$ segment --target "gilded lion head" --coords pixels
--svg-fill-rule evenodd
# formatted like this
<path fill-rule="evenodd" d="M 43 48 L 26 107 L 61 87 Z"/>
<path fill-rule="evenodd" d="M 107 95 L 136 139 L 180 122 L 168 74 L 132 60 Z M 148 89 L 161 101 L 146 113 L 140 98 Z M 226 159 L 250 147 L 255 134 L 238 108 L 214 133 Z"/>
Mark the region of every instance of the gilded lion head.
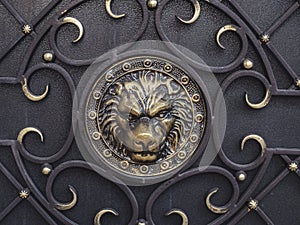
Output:
<path fill-rule="evenodd" d="M 181 85 L 171 77 L 158 72 L 146 71 L 140 71 L 138 72 L 129 74 L 114 82 L 109 88 L 102 100 L 99 110 L 99 125 L 103 139 L 123 157 L 128 157 L 135 162 L 153 162 L 166 157 L 176 151 L 178 147 L 188 135 L 192 122 L 192 111 L 189 96 Z"/>

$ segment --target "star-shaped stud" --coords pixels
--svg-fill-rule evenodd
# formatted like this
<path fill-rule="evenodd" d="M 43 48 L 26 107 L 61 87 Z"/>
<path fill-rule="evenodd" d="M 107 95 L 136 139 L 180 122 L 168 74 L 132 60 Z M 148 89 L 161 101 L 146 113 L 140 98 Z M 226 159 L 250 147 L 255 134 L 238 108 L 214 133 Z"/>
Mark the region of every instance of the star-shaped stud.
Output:
<path fill-rule="evenodd" d="M 23 33 L 25 34 L 29 34 L 32 30 L 33 29 L 29 26 L 31 25 L 26 24 L 28 25 L 24 25 L 22 29 Z"/>
<path fill-rule="evenodd" d="M 23 199 L 25 199 L 29 196 L 29 192 L 26 190 L 21 190 L 19 194 L 19 197 Z"/>
<path fill-rule="evenodd" d="M 270 36 L 267 34 L 263 34 L 260 39 L 262 43 L 267 44 L 270 40 Z"/>
<path fill-rule="evenodd" d="M 293 172 L 297 171 L 298 170 L 298 166 L 297 163 L 293 162 L 289 164 L 289 170 Z"/>
<path fill-rule="evenodd" d="M 254 199 L 252 199 L 248 204 L 248 211 L 255 210 L 257 210 L 258 205 L 258 201 Z"/>

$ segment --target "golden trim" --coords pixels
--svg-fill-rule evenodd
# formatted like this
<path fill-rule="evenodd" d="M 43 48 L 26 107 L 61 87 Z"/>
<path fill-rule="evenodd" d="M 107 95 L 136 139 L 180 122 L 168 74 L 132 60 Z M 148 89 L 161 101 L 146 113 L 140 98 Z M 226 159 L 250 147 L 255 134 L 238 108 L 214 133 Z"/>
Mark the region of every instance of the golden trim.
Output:
<path fill-rule="evenodd" d="M 40 101 L 46 97 L 48 93 L 49 89 L 49 85 L 47 85 L 43 94 L 38 96 L 39 95 L 35 95 L 31 93 L 28 87 L 27 83 L 27 79 L 24 77 L 22 84 L 22 90 L 24 94 L 29 100 L 34 101 Z"/>
<path fill-rule="evenodd" d="M 242 141 L 241 146 L 241 150 L 245 149 L 244 148 L 244 146 L 247 141 L 252 139 L 257 141 L 260 144 L 261 148 L 261 155 L 262 157 L 265 153 L 267 147 L 265 142 L 263 138 L 257 135 L 253 134 L 246 136 Z"/>
<path fill-rule="evenodd" d="M 79 33 L 78 37 L 74 40 L 73 39 L 73 43 L 76 43 L 81 40 L 82 37 L 84 32 L 84 29 L 80 21 L 75 18 L 71 17 L 65 17 L 63 20 L 63 24 L 69 23 L 73 24 L 79 29 Z"/>
<path fill-rule="evenodd" d="M 216 214 L 224 214 L 228 212 L 228 208 L 222 207 L 218 207 L 212 204 L 211 201 L 211 196 L 215 194 L 220 189 L 216 188 L 214 190 L 210 192 L 206 198 L 206 205 L 209 210 Z"/>
<path fill-rule="evenodd" d="M 183 210 L 175 209 L 173 209 L 164 215 L 168 216 L 172 214 L 179 214 L 177 215 L 181 216 L 182 220 L 182 225 L 188 225 L 189 223 L 188 217 L 185 212 L 181 211 Z"/>
<path fill-rule="evenodd" d="M 72 201 L 68 203 L 64 204 L 57 204 L 56 207 L 58 210 L 63 211 L 68 210 L 72 208 L 76 205 L 78 199 L 77 196 L 76 189 L 70 185 L 69 184 L 69 189 L 71 192 L 73 196 Z"/>
<path fill-rule="evenodd" d="M 270 89 L 267 89 L 266 94 L 263 100 L 262 101 L 262 102 L 255 104 L 251 103 L 248 98 L 248 94 L 246 92 L 245 96 L 245 99 L 248 106 L 254 109 L 261 109 L 268 105 L 269 102 L 271 98 L 271 93 Z"/>
<path fill-rule="evenodd" d="M 186 24 L 191 24 L 195 22 L 199 17 L 201 12 L 201 7 L 199 2 L 197 1 L 199 0 L 194 0 L 194 4 L 193 2 L 194 7 L 195 11 L 194 9 L 194 14 L 192 18 L 189 20 L 184 20 L 181 18 L 177 16 L 176 17 L 182 22 Z"/>
<path fill-rule="evenodd" d="M 217 34 L 216 39 L 217 43 L 219 46 L 220 47 L 223 49 L 225 49 L 225 47 L 221 44 L 220 40 L 220 36 L 225 32 L 228 31 L 232 31 L 236 32 L 237 30 L 236 28 L 231 25 L 226 25 L 221 28 L 220 29 Z"/>
<path fill-rule="evenodd" d="M 38 128 L 30 127 L 29 127 L 22 129 L 19 133 L 17 139 L 18 142 L 21 143 L 23 142 L 23 139 L 26 134 L 30 132 L 34 132 L 38 134 L 39 134 L 41 142 L 43 142 L 43 135 L 40 130 L 36 129 Z"/>
<path fill-rule="evenodd" d="M 105 4 L 106 10 L 109 15 L 110 16 L 115 19 L 117 19 L 121 18 L 125 16 L 125 14 L 123 14 L 117 15 L 112 12 L 111 8 L 111 4 L 112 0 L 106 0 Z"/>
<path fill-rule="evenodd" d="M 100 211 L 96 214 L 96 215 L 94 219 L 94 225 L 101 225 L 101 219 L 104 214 L 109 213 L 111 213 L 116 216 L 120 215 L 117 213 L 119 212 L 114 211 L 116 210 L 110 209 L 105 209 Z"/>

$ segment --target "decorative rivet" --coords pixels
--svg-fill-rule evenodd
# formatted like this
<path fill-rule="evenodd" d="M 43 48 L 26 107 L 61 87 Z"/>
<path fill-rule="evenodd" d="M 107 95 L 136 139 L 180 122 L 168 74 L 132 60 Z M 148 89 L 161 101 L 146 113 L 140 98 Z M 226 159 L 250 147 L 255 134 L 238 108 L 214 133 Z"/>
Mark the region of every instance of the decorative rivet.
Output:
<path fill-rule="evenodd" d="M 140 168 L 141 173 L 145 173 L 144 174 L 148 172 L 149 170 L 148 166 L 144 165 L 143 164 Z"/>
<path fill-rule="evenodd" d="M 33 29 L 29 26 L 31 25 L 26 24 L 28 25 L 24 25 L 22 28 L 22 32 L 25 34 L 29 34 L 32 30 Z"/>
<path fill-rule="evenodd" d="M 180 151 L 178 154 L 178 158 L 182 160 L 186 158 L 186 152 L 184 151 Z"/>
<path fill-rule="evenodd" d="M 253 62 L 249 59 L 245 59 L 243 63 L 244 68 L 247 69 L 251 69 L 253 66 Z"/>
<path fill-rule="evenodd" d="M 167 72 L 171 72 L 172 70 L 172 66 L 169 64 L 167 64 L 164 66 L 164 70 Z"/>
<path fill-rule="evenodd" d="M 129 163 L 127 161 L 124 161 L 120 162 L 120 165 L 122 169 L 127 169 L 129 167 Z"/>
<path fill-rule="evenodd" d="M 300 79 L 297 79 L 296 81 L 296 85 L 299 89 L 300 87 Z"/>
<path fill-rule="evenodd" d="M 112 82 L 114 79 L 114 75 L 110 72 L 108 72 L 105 76 L 106 81 L 108 82 Z"/>
<path fill-rule="evenodd" d="M 148 0 L 148 4 L 147 2 L 148 7 L 152 9 L 156 8 L 158 3 L 157 0 Z"/>
<path fill-rule="evenodd" d="M 152 61 L 150 59 L 146 59 L 144 62 L 144 66 L 146 67 L 150 67 L 152 65 Z"/>
<path fill-rule="evenodd" d="M 244 171 L 240 171 L 236 173 L 236 176 L 239 181 L 245 181 L 246 179 L 247 175 Z"/>
<path fill-rule="evenodd" d="M 194 94 L 192 97 L 192 101 L 196 103 L 200 101 L 200 95 L 198 94 Z"/>
<path fill-rule="evenodd" d="M 196 134 L 192 134 L 194 135 L 191 135 L 190 139 L 192 143 L 194 143 L 198 140 L 198 136 Z"/>
<path fill-rule="evenodd" d="M 19 194 L 19 196 L 21 199 L 25 199 L 28 198 L 29 194 L 29 191 L 25 190 L 21 190 Z"/>
<path fill-rule="evenodd" d="M 168 169 L 169 167 L 169 163 L 165 161 L 166 162 L 162 162 L 160 165 L 161 169 L 164 170 Z"/>
<path fill-rule="evenodd" d="M 104 156 L 108 158 L 112 156 L 112 154 L 110 150 L 108 149 L 107 149 L 103 151 Z"/>
<path fill-rule="evenodd" d="M 263 44 L 268 44 L 270 40 L 270 36 L 268 34 L 265 34 L 261 35 L 260 39 Z"/>
<path fill-rule="evenodd" d="M 101 96 L 100 92 L 97 91 L 96 90 L 93 94 L 94 99 L 98 100 L 98 98 L 99 100 Z"/>
<path fill-rule="evenodd" d="M 202 114 L 197 114 L 195 118 L 196 122 L 200 123 L 201 122 L 202 122 L 204 117 L 203 116 Z"/>
<path fill-rule="evenodd" d="M 96 115 L 97 115 L 95 111 L 91 111 L 91 113 L 90 111 L 88 115 L 89 117 L 89 118 L 93 120 L 96 119 Z"/>
<path fill-rule="evenodd" d="M 187 76 L 183 76 L 181 79 L 181 81 L 183 85 L 187 85 L 189 82 L 189 77 Z"/>
<path fill-rule="evenodd" d="M 48 52 L 46 52 L 45 54 L 44 52 L 43 59 L 47 62 L 52 62 L 54 58 L 54 55 L 52 53 Z"/>
<path fill-rule="evenodd" d="M 255 210 L 257 210 L 258 206 L 258 201 L 254 199 L 252 199 L 248 204 L 248 211 Z"/>
<path fill-rule="evenodd" d="M 289 164 L 289 170 L 293 172 L 296 172 L 298 170 L 298 166 L 297 163 L 293 162 Z"/>
<path fill-rule="evenodd" d="M 124 71 L 129 71 L 131 69 L 131 65 L 128 63 L 124 63 L 122 67 Z"/>
<path fill-rule="evenodd" d="M 47 175 L 49 175 L 52 171 L 53 168 L 52 167 L 49 163 L 44 163 L 46 164 L 43 164 L 41 168 L 42 174 Z"/>
<path fill-rule="evenodd" d="M 101 136 L 102 135 L 98 132 L 94 132 L 92 135 L 93 139 L 95 140 L 99 140 Z"/>

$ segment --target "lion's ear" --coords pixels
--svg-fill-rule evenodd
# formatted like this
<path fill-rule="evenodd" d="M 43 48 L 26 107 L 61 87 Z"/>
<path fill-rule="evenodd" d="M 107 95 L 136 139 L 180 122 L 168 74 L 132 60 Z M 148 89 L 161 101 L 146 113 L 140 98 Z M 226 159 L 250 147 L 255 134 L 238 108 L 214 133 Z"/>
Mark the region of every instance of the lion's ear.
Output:
<path fill-rule="evenodd" d="M 115 95 L 120 95 L 122 93 L 123 87 L 121 83 L 117 82 L 117 84 L 116 82 L 110 90 L 110 94 Z"/>

